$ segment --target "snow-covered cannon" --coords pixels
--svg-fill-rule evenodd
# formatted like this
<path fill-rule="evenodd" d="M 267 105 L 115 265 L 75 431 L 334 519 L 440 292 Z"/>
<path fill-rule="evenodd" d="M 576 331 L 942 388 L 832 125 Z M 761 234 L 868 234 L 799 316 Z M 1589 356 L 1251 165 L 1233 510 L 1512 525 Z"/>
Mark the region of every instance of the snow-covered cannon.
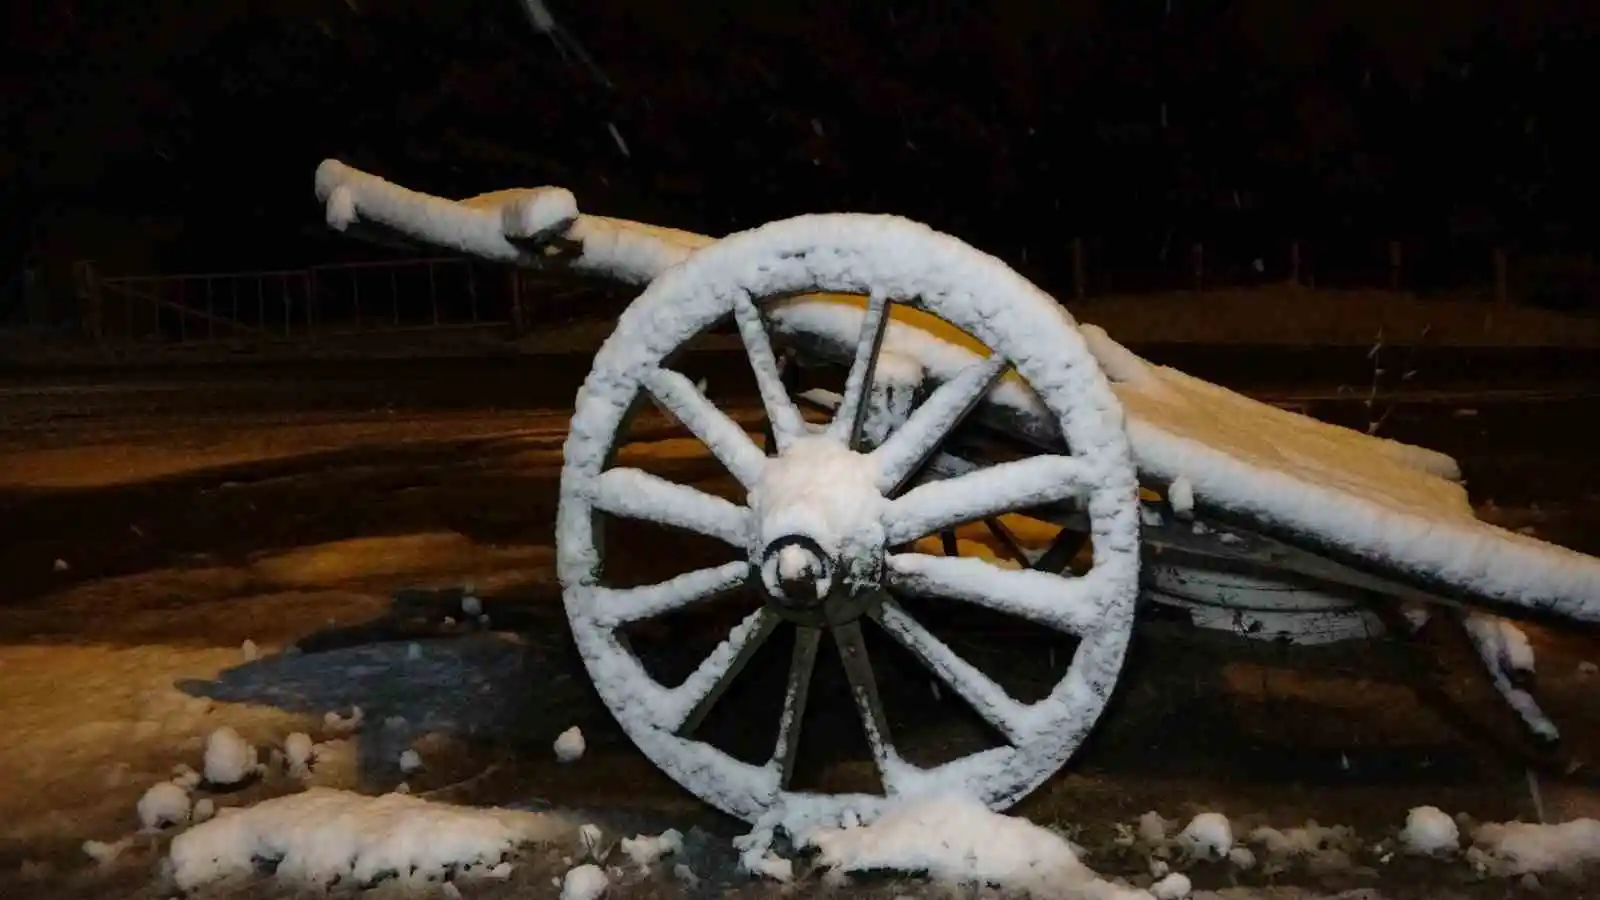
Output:
<path fill-rule="evenodd" d="M 720 809 L 753 822 L 799 811 L 808 818 L 868 817 L 881 797 L 794 792 L 789 787 L 814 664 L 825 637 L 836 645 L 882 785 L 890 797 L 959 786 L 999 809 L 1021 798 L 1064 765 L 1087 736 L 1117 683 L 1140 598 L 1192 606 L 1198 623 L 1221 611 L 1290 637 L 1336 637 L 1439 610 L 1465 624 L 1498 689 L 1536 733 L 1552 739 L 1556 730 L 1515 682 L 1522 655 L 1503 616 L 1600 621 L 1600 561 L 1476 519 L 1451 457 L 1303 417 L 1146 361 L 1084 323 L 999 260 L 918 224 L 892 216 L 837 214 L 783 220 L 721 239 L 579 213 L 574 196 L 559 187 L 504 191 L 458 201 L 422 195 L 330 160 L 316 174 L 329 225 L 370 227 L 420 243 L 523 266 L 558 265 L 645 286 L 599 350 L 574 407 L 560 487 L 556 553 L 569 621 L 598 694 L 641 750 L 683 786 Z M 1004 737 L 1005 745 L 928 769 L 897 752 L 862 635 L 866 623 L 885 632 Z M 908 613 L 907 597 L 985 608 L 1043 625 L 1076 639 L 1074 658 L 1042 700 L 1020 701 Z M 781 628 L 794 631 L 793 650 L 770 759 L 744 763 L 691 734 L 757 649 Z M 752 591 L 761 601 L 682 682 L 669 687 L 647 672 L 621 634 L 622 627 L 736 591 Z M 716 538 L 739 551 L 734 561 L 640 587 L 608 587 L 599 524 L 608 517 L 636 518 Z M 630 414 L 653 403 L 688 428 L 739 484 L 733 500 L 613 463 Z M 766 440 L 756 438 L 673 364 L 696 336 L 729 326 L 749 359 L 765 413 Z M 1009 566 L 964 554 L 956 531 L 977 523 L 1013 550 Z M 827 391 L 796 384 L 797 363 L 843 370 L 843 387 Z M 1007 531 L 1007 516 L 1052 524 L 1049 540 L 1028 548 Z"/>

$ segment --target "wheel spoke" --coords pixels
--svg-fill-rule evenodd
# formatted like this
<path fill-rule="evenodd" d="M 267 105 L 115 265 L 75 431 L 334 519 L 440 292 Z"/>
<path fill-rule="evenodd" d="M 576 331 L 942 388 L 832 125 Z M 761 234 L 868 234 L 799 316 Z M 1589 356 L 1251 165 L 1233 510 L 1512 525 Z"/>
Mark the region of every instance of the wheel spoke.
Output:
<path fill-rule="evenodd" d="M 780 452 L 787 448 L 793 441 L 808 434 L 809 430 L 798 408 L 789 396 L 761 314 L 753 299 L 746 293 L 741 292 L 734 305 L 734 316 L 743 342 Z"/>
<path fill-rule="evenodd" d="M 906 552 L 888 557 L 889 588 L 913 595 L 957 600 L 1028 620 L 1077 636 L 1085 636 L 1096 632 L 1105 615 L 1102 587 L 1094 572 L 1077 579 L 1031 570 L 1004 569 L 979 559 L 957 558 Z"/>
<path fill-rule="evenodd" d="M 779 789 L 786 789 L 790 782 L 797 756 L 812 675 L 821 638 L 821 628 L 801 626 L 796 628 L 796 636 L 786 688 L 782 715 L 780 719 L 778 741 L 772 762 L 779 768 Z"/>
<path fill-rule="evenodd" d="M 889 300 L 884 293 L 873 293 L 870 297 L 863 319 L 855 356 L 848 374 L 841 404 L 827 431 L 830 436 L 854 450 L 858 447 L 868 408 L 868 400 L 875 374 L 877 361 L 889 320 Z"/>
<path fill-rule="evenodd" d="M 820 412 L 836 414 L 841 401 L 841 396 L 834 392 L 821 388 L 812 388 L 796 393 L 797 402 Z"/>
<path fill-rule="evenodd" d="M 962 658 L 908 614 L 902 607 L 891 601 L 885 601 L 874 617 L 889 635 L 919 658 L 940 680 L 951 688 L 1014 745 L 1020 744 L 1027 736 L 1026 706 L 1015 700 L 998 684 Z"/>
<path fill-rule="evenodd" d="M 935 451 L 981 399 L 996 385 L 1007 370 L 1009 364 L 998 352 L 970 366 L 932 392 L 924 402 L 913 411 L 904 424 L 873 452 L 879 466 L 878 487 L 888 496 L 893 496 Z"/>
<path fill-rule="evenodd" d="M 892 772 L 898 770 L 898 760 L 878 691 L 875 677 L 866 648 L 860 622 L 856 620 L 832 629 L 840 655 L 874 760 L 887 792 L 892 796 L 895 792 L 889 783 Z"/>
<path fill-rule="evenodd" d="M 720 497 L 664 479 L 636 468 L 621 467 L 604 471 L 597 480 L 594 507 L 614 515 L 678 528 L 721 540 L 733 546 L 742 548 L 747 540 L 750 514 L 749 510 Z"/>
<path fill-rule="evenodd" d="M 1063 528 L 1043 555 L 1028 567 L 1036 570 L 1055 573 L 1063 573 L 1081 551 L 1089 544 L 1091 537 L 1089 532 Z"/>
<path fill-rule="evenodd" d="M 890 544 L 904 543 L 943 529 L 1009 512 L 1013 512 L 1057 502 L 1087 493 L 1090 483 L 1086 463 L 1071 456 L 1042 455 L 989 466 L 958 477 L 923 483 L 890 502 L 886 515 L 886 537 Z"/>
<path fill-rule="evenodd" d="M 753 489 L 759 482 L 767 457 L 743 429 L 717 407 L 684 375 L 669 369 L 657 369 L 642 378 L 643 387 L 664 407 L 697 437 L 746 489 Z"/>
<path fill-rule="evenodd" d="M 1010 556 L 1024 568 L 1030 567 L 1031 560 L 1011 530 L 997 517 L 987 517 L 983 520 L 987 529 L 1003 547 Z"/>
<path fill-rule="evenodd" d="M 694 672 L 680 685 L 672 691 L 675 701 L 671 709 L 663 710 L 658 719 L 664 727 L 685 737 L 698 728 L 712 708 L 768 638 L 778 623 L 777 615 L 764 607 L 744 619 Z"/>
<path fill-rule="evenodd" d="M 594 592 L 592 617 L 601 626 L 613 628 L 655 617 L 728 594 L 746 585 L 750 578 L 750 564 L 746 561 L 740 560 L 713 567 L 688 572 L 659 583 L 629 588 L 597 588 Z"/>

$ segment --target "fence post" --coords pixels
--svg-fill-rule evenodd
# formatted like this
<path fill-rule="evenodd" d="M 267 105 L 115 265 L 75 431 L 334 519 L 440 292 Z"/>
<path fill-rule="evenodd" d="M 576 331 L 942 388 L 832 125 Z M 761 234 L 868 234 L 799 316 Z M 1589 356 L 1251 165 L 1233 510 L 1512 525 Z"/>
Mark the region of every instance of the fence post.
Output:
<path fill-rule="evenodd" d="M 1072 241 L 1072 255 L 1074 286 L 1074 292 L 1076 300 L 1083 300 L 1086 295 L 1084 250 L 1083 239 L 1076 236 Z"/>
<path fill-rule="evenodd" d="M 92 340 L 98 345 L 104 343 L 103 305 L 101 289 L 92 260 L 80 260 L 74 267 L 77 275 L 80 302 L 82 306 L 80 312 L 82 322 Z"/>
<path fill-rule="evenodd" d="M 1495 247 L 1492 254 L 1494 277 L 1495 303 L 1504 305 L 1509 303 L 1508 269 L 1508 257 L 1503 247 Z"/>
<path fill-rule="evenodd" d="M 520 336 L 524 333 L 524 318 L 522 304 L 520 270 L 514 266 L 509 266 L 508 273 L 513 335 Z"/>
<path fill-rule="evenodd" d="M 435 281 L 434 265 L 431 260 L 426 264 L 428 277 L 429 295 L 433 326 L 439 326 L 440 320 Z"/>
<path fill-rule="evenodd" d="M 1399 291 L 1402 281 L 1402 243 L 1397 240 L 1390 240 L 1389 245 L 1389 286 L 1391 291 Z"/>
<path fill-rule="evenodd" d="M 314 308 L 318 298 L 319 286 L 316 268 L 305 270 L 304 277 L 304 289 L 306 297 L 305 306 L 305 314 L 306 334 L 308 341 L 314 338 Z"/>
<path fill-rule="evenodd" d="M 1197 242 L 1192 245 L 1191 255 L 1193 290 L 1197 292 L 1201 291 L 1203 287 L 1204 261 L 1203 243 Z"/>
<path fill-rule="evenodd" d="M 391 290 L 392 318 L 393 325 L 398 328 L 400 324 L 400 319 L 399 300 L 396 273 L 394 268 L 389 268 L 389 281 Z"/>

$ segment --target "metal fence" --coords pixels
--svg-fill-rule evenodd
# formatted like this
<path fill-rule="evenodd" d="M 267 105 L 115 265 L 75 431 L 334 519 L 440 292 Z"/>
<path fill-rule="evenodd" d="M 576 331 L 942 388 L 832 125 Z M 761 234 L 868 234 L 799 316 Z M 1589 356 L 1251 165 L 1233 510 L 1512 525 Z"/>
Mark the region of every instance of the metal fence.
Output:
<path fill-rule="evenodd" d="M 86 333 L 98 340 L 166 343 L 296 341 L 379 332 L 516 325 L 524 273 L 459 258 L 424 259 L 327 265 L 288 270 L 100 277 L 89 263 L 79 263 L 75 278 Z"/>
<path fill-rule="evenodd" d="M 544 272 L 455 257 L 320 265 L 302 269 L 165 275 L 100 276 L 89 262 L 79 262 L 75 275 L 82 334 L 100 343 L 221 343 L 303 342 L 342 336 L 508 327 L 514 333 L 573 320 L 613 317 L 637 291 L 583 281 L 557 271 Z M 1108 254 L 1114 249 L 1097 241 L 1069 240 L 1059 249 L 1069 272 L 1067 283 L 1048 285 L 1065 303 L 1100 296 L 1174 290 L 1200 291 L 1288 283 L 1307 287 L 1415 289 L 1420 260 L 1396 242 L 1364 258 L 1370 270 L 1352 283 L 1325 280 L 1317 274 L 1328 267 L 1318 248 L 1286 240 L 1274 259 L 1242 258 L 1197 244 L 1172 251 L 1164 266 L 1151 266 L 1137 278 Z M 1475 287 L 1450 293 L 1592 313 L 1600 312 L 1600 275 L 1591 256 L 1570 259 L 1515 256 L 1491 247 L 1482 253 L 1483 280 Z"/>

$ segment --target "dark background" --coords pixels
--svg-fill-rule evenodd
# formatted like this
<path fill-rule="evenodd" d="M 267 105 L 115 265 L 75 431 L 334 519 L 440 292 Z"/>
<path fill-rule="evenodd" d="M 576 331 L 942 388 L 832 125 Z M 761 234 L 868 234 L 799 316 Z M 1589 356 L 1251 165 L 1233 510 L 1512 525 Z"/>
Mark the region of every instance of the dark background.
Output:
<path fill-rule="evenodd" d="M 509 186 L 566 185 L 590 211 L 719 233 L 810 210 L 890 211 L 925 221 L 1001 256 L 1048 287 L 1071 277 L 1066 247 L 1075 235 L 1092 240 L 1097 266 L 1133 272 L 1182 272 L 1193 242 L 1205 241 L 1209 265 L 1264 263 L 1281 278 L 1289 238 L 1302 239 L 1320 282 L 1381 283 L 1390 239 L 1406 241 L 1408 281 L 1420 288 L 1487 280 L 1489 249 L 1582 256 L 1593 246 L 1599 135 L 1600 3 L 1361 0 L 1303 4 L 1272 0 L 994 0 L 984 3 L 834 0 L 632 2 L 548 0 L 548 10 L 600 70 L 540 30 L 518 0 L 14 1 L 4 5 L 0 266 L 9 278 L 28 259 L 50 268 L 93 257 L 105 272 L 288 267 L 373 253 L 323 231 L 311 187 L 316 163 L 331 155 L 423 191 L 458 196 Z"/>

